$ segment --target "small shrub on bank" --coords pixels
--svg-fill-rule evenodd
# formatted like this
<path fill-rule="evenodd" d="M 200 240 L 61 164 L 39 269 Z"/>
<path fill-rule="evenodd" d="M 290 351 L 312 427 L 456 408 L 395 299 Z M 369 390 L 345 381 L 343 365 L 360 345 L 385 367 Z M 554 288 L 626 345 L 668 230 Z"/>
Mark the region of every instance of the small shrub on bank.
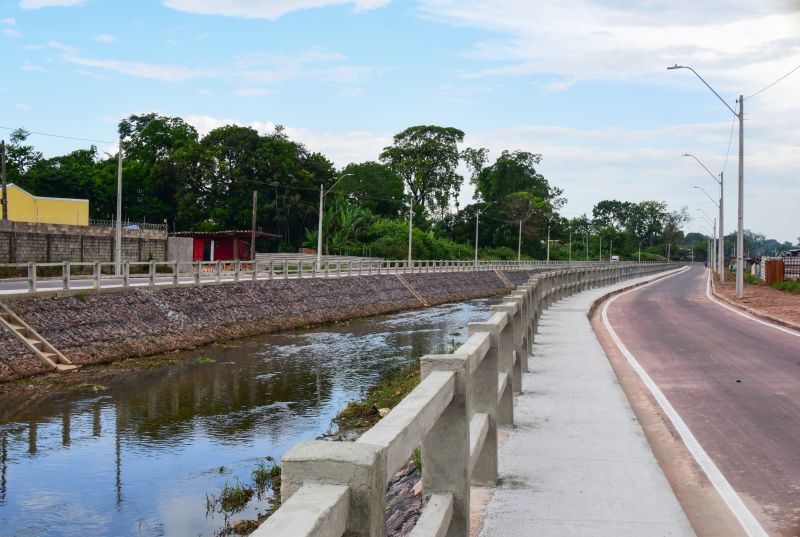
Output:
<path fill-rule="evenodd" d="M 778 290 L 795 294 L 800 294 L 800 281 L 783 281 L 775 283 L 771 286 Z"/>
<path fill-rule="evenodd" d="M 414 363 L 404 367 L 398 368 L 388 373 L 379 384 L 369 389 L 363 398 L 357 401 L 352 401 L 332 420 L 341 429 L 357 429 L 370 427 L 380 420 L 379 408 L 393 408 L 420 383 L 419 362 Z"/>

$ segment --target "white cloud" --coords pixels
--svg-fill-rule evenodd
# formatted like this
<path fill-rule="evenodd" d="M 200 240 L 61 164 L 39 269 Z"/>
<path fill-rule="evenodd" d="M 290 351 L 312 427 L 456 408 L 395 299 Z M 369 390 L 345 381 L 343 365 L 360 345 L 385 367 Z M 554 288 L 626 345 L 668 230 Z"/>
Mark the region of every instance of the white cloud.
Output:
<path fill-rule="evenodd" d="M 270 91 L 262 88 L 240 88 L 242 89 L 237 89 L 230 92 L 234 96 L 251 98 L 262 97 L 270 94 Z"/>
<path fill-rule="evenodd" d="M 116 39 L 113 35 L 107 34 L 101 34 L 92 38 L 93 41 L 108 44 L 115 43 Z"/>
<path fill-rule="evenodd" d="M 19 31 L 13 28 L 3 28 L 2 31 L 3 35 L 10 38 L 20 38 L 22 35 Z"/>
<path fill-rule="evenodd" d="M 254 18 L 274 20 L 286 14 L 297 11 L 328 6 L 343 5 L 351 5 L 354 12 L 360 12 L 382 7 L 388 4 L 390 0 L 164 0 L 164 6 L 177 10 L 192 13 L 208 15 L 219 15 L 244 18 Z"/>
<path fill-rule="evenodd" d="M 20 8 L 28 10 L 38 9 L 48 7 L 66 7 L 79 6 L 85 4 L 86 0 L 22 0 L 18 3 Z"/>
<path fill-rule="evenodd" d="M 361 87 L 346 87 L 339 90 L 338 94 L 343 97 L 355 97 L 360 96 L 365 94 L 366 90 Z"/>
<path fill-rule="evenodd" d="M 18 70 L 29 72 L 51 72 L 46 69 L 38 65 L 34 64 L 28 60 L 24 60 L 23 65 Z"/>
<path fill-rule="evenodd" d="M 68 54 L 63 56 L 63 60 L 72 64 L 108 70 L 135 77 L 153 79 L 168 82 L 181 82 L 191 79 L 212 76 L 209 72 L 189 68 L 182 66 L 163 64 L 156 64 L 108 59 L 97 59 Z"/>
<path fill-rule="evenodd" d="M 422 16 L 453 25 L 479 28 L 491 31 L 495 37 L 478 41 L 466 53 L 469 57 L 496 64 L 461 74 L 472 77 L 516 76 L 538 74 L 558 74 L 574 80 L 635 78 L 639 80 L 651 80 L 654 74 L 659 74 L 659 81 L 666 76 L 665 66 L 676 62 L 688 63 L 710 75 L 722 77 L 733 68 L 739 68 L 739 73 L 730 73 L 729 83 L 749 83 L 747 67 L 778 59 L 787 60 L 800 51 L 800 9 L 782 0 L 768 0 L 756 3 L 738 0 L 728 3 L 723 14 L 716 2 L 697 0 L 657 1 L 637 4 L 621 3 L 615 0 L 564 0 L 556 2 L 530 2 L 526 0 L 420 0 Z"/>
<path fill-rule="evenodd" d="M 0 20 L 0 24 L 10 26 L 15 26 L 16 24 L 16 19 L 14 18 L 7 18 Z"/>
<path fill-rule="evenodd" d="M 31 105 L 24 103 L 17 103 L 14 107 L 20 110 L 29 110 L 32 108 Z"/>

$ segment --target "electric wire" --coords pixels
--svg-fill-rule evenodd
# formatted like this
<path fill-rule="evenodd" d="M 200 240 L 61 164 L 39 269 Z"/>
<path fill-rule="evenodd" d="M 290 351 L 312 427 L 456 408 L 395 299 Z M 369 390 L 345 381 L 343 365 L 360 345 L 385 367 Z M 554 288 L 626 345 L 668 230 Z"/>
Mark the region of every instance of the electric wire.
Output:
<path fill-rule="evenodd" d="M 799 69 L 800 69 L 800 64 L 787 73 L 776 80 L 770 84 L 758 91 L 745 98 L 746 101 L 757 95 L 769 89 L 789 76 Z"/>
<path fill-rule="evenodd" d="M 30 131 L 23 129 L 26 133 L 57 138 L 78 141 L 83 141 L 97 143 L 106 143 L 110 144 L 117 143 L 114 141 L 100 140 L 83 138 L 67 136 L 60 135 L 42 132 Z M 0 126 L 0 129 L 14 131 L 19 129 L 5 126 Z"/>

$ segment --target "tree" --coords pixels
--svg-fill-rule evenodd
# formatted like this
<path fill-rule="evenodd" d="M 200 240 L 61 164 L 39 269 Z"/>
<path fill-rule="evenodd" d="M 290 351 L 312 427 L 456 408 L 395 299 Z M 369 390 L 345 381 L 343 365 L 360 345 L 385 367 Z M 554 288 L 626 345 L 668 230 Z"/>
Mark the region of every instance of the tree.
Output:
<path fill-rule="evenodd" d="M 424 126 L 411 127 L 394 136 L 393 144 L 383 149 L 379 159 L 402 178 L 420 215 L 424 215 L 426 208 L 430 215 L 437 209 L 442 219 L 452 199 L 457 198 L 463 179 L 456 171 L 460 158 L 457 145 L 463 141 L 464 132 L 453 127 Z"/>
<path fill-rule="evenodd" d="M 42 154 L 29 145 L 24 144 L 30 135 L 28 131 L 20 128 L 12 131 L 9 138 L 9 143 L 6 147 L 7 171 L 7 181 L 11 183 L 15 183 L 24 188 L 33 190 L 26 180 L 25 176 L 30 168 L 36 163 L 42 159 Z"/>
<path fill-rule="evenodd" d="M 394 218 L 402 216 L 405 204 L 403 188 L 403 179 L 388 167 L 380 163 L 371 161 L 357 164 L 350 164 L 342 170 L 342 179 L 336 191 L 345 194 L 348 201 L 358 205 L 381 217 Z"/>

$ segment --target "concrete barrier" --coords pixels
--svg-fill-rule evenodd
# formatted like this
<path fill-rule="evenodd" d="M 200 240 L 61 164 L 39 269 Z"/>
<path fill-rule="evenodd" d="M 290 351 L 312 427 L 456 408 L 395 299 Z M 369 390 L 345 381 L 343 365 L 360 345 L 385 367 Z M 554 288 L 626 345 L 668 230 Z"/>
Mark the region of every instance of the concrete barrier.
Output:
<path fill-rule="evenodd" d="M 521 373 L 525 372 L 541 312 L 556 301 L 583 290 L 666 270 L 668 264 L 616 265 L 572 268 L 537 274 L 492 309 L 491 317 L 483 323 L 469 323 L 469 338 L 451 354 L 427 355 L 421 358 L 422 382 L 379 422 L 353 443 L 317 441 L 304 442 L 289 450 L 282 459 L 282 507 L 251 535 L 258 537 L 382 537 L 386 535 L 385 494 L 388 481 L 408 460 L 415 448 L 422 447 L 424 495 L 427 503 L 411 535 L 415 537 L 468 537 L 470 529 L 470 485 L 494 486 L 498 478 L 498 427 L 513 425 L 513 394 L 521 391 Z"/>

